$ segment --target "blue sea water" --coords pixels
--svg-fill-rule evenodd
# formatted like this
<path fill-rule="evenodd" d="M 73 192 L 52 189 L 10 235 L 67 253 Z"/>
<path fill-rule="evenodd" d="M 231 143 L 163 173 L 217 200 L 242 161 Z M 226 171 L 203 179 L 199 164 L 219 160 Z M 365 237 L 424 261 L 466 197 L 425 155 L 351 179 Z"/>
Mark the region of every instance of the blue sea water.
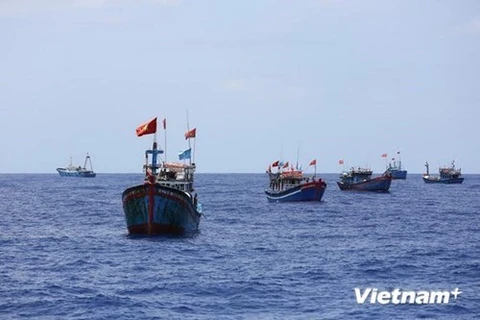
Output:
<path fill-rule="evenodd" d="M 198 234 L 185 237 L 134 237 L 127 234 L 121 203 L 121 191 L 143 180 L 140 174 L 98 174 L 95 179 L 64 178 L 51 174 L 2 174 L 0 178 L 0 319 L 282 319 L 473 319 L 480 316 L 480 175 L 466 175 L 462 185 L 425 185 L 419 175 L 409 175 L 406 181 L 393 181 L 390 194 L 343 192 L 334 184 L 338 175 L 322 174 L 328 185 L 322 203 L 268 203 L 263 193 L 268 180 L 264 174 L 197 174 L 195 183 L 205 215 Z M 382 290 L 453 290 L 458 287 L 462 293 L 447 304 L 357 304 L 353 288 Z"/>

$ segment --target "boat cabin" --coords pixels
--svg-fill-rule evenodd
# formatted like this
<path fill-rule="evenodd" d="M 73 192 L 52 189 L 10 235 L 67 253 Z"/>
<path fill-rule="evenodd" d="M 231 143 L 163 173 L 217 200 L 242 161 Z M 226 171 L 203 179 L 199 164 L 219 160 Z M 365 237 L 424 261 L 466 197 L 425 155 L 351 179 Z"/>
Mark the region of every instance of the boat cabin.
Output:
<path fill-rule="evenodd" d="M 193 185 L 194 181 L 195 164 L 169 163 L 165 163 L 160 166 L 156 179 L 156 183 L 168 187 L 174 188 L 183 191 L 190 192 L 194 191 Z"/>
<path fill-rule="evenodd" d="M 447 179 L 452 178 L 458 178 L 461 174 L 461 169 L 456 169 L 455 166 L 455 161 L 452 161 L 452 163 L 450 167 L 447 167 L 439 168 L 440 177 L 443 178 Z"/>
<path fill-rule="evenodd" d="M 369 169 L 357 167 L 359 168 L 355 169 L 353 166 L 348 172 L 343 172 L 340 176 L 341 181 L 347 184 L 362 182 L 369 180 L 370 180 L 373 173 L 373 171 Z"/>
<path fill-rule="evenodd" d="M 266 171 L 269 175 L 270 180 L 270 184 L 269 186 L 271 190 L 276 191 L 282 191 L 290 189 L 298 186 L 306 182 L 315 181 L 315 177 L 309 178 L 311 177 L 304 177 L 302 171 L 296 170 L 289 171 L 273 173 Z"/>

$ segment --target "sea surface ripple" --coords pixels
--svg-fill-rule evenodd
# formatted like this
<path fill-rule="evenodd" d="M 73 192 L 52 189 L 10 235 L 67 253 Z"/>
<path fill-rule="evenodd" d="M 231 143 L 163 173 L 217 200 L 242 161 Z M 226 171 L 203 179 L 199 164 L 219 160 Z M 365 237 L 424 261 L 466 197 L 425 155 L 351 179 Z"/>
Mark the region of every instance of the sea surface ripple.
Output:
<path fill-rule="evenodd" d="M 63 178 L 53 174 L 0 174 L 0 248 L 0 319 L 296 319 L 474 319 L 480 315 L 480 175 L 466 175 L 462 185 L 425 185 L 419 175 L 410 174 L 405 181 L 393 181 L 390 194 L 341 192 L 336 185 L 337 174 L 322 174 L 328 185 L 322 203 L 268 203 L 262 191 L 268 183 L 264 174 L 197 174 L 196 179 L 197 192 L 205 214 L 197 234 L 184 237 L 136 237 L 127 235 L 120 196 L 124 189 L 141 181 L 141 174 L 99 174 L 93 179 Z M 446 304 L 404 305 L 356 304 L 354 288 L 388 290 L 461 290 L 459 298 Z"/>

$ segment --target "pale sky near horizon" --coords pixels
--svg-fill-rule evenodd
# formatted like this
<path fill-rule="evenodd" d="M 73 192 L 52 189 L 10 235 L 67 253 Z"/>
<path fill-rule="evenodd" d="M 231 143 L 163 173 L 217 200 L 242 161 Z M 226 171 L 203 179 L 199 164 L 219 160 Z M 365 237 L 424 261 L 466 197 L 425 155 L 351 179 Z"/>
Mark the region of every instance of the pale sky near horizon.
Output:
<path fill-rule="evenodd" d="M 0 173 L 55 173 L 55 168 L 67 165 L 71 155 L 75 164 L 83 164 L 86 152 L 90 153 L 95 171 L 99 173 L 141 173 L 145 149 L 151 146 L 152 136 L 136 137 L 134 128 L 156 116 L 159 120 L 158 142 L 163 146 L 164 136 L 160 120 L 167 118 L 167 160 L 175 160 L 178 152 L 188 147 L 185 138 L 187 111 L 191 128 L 197 128 L 195 161 L 199 172 L 261 173 L 275 160 L 296 162 L 298 148 L 300 162 L 307 171 L 310 161 L 317 158 L 317 172 L 340 173 L 339 158 L 348 166 L 370 166 L 376 173 L 385 170 L 385 160 L 380 155 L 387 152 L 390 158 L 400 150 L 404 166 L 412 173 L 424 173 L 424 163 L 429 160 L 431 173 L 454 160 L 464 173 L 479 173 L 480 102 L 480 1 L 408 0 L 305 0 L 301 1 L 145 0 L 0 0 L 0 138 L 1 144 Z"/>

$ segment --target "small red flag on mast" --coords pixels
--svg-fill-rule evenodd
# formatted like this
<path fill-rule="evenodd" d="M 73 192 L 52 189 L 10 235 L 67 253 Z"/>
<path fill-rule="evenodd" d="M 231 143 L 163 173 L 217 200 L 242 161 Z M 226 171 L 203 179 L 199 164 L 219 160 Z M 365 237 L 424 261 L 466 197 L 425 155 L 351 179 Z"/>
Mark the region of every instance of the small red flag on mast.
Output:
<path fill-rule="evenodd" d="M 185 133 L 185 138 L 186 140 L 190 138 L 195 138 L 196 136 L 196 128 L 193 129 Z"/>

